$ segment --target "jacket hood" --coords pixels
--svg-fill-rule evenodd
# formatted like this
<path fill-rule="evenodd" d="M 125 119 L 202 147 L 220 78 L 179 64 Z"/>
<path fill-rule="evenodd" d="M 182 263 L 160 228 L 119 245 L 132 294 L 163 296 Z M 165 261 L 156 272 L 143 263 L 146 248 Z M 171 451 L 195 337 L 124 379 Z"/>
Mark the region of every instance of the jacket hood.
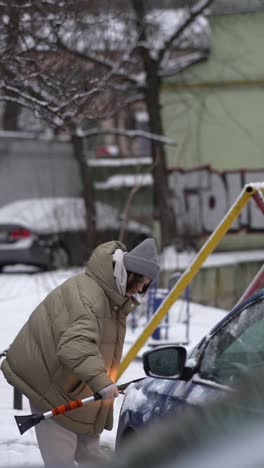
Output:
<path fill-rule="evenodd" d="M 112 256 L 116 249 L 123 249 L 121 250 L 126 251 L 125 245 L 118 241 L 112 241 L 99 245 L 93 252 L 88 262 L 86 269 L 86 273 L 97 281 L 107 294 L 115 303 L 122 304 L 126 299 L 119 294 L 114 277 L 113 272 L 113 260 Z"/>

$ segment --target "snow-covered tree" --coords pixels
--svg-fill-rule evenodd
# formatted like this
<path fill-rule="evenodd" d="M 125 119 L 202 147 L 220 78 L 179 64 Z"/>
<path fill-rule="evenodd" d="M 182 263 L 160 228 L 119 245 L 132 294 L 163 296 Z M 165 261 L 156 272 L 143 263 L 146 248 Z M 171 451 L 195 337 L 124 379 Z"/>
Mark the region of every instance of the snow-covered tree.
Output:
<path fill-rule="evenodd" d="M 66 131 L 73 135 L 73 142 L 83 164 L 81 142 L 83 137 L 103 130 L 99 128 L 87 129 L 87 122 L 94 123 L 113 115 L 139 101 L 144 102 L 149 118 L 149 133 L 142 135 L 151 139 L 155 202 L 155 213 L 160 223 L 162 246 L 169 244 L 177 238 L 175 216 L 170 203 L 165 146 L 166 140 L 162 122 L 160 97 L 163 80 L 208 57 L 209 31 L 205 13 L 213 0 L 185 1 L 176 0 L 166 1 L 166 9 L 162 2 L 143 0 L 134 0 L 106 2 L 101 0 L 87 2 L 83 0 L 71 1 L 41 0 L 9 0 L 9 8 L 5 2 L 0 2 L 2 48 L 1 53 L 3 58 L 2 77 L 0 84 L 0 99 L 28 107 L 61 132 Z M 10 49 L 8 31 L 16 13 L 19 29 L 14 46 Z M 111 130 L 126 133 L 130 137 L 136 137 L 123 128 Z M 88 176 L 82 183 L 90 188 L 91 181 Z M 93 219 L 94 215 L 87 201 L 87 207 Z M 92 197 L 92 193 L 86 193 L 86 197 Z M 10 4 L 13 9 L 10 15 Z"/>

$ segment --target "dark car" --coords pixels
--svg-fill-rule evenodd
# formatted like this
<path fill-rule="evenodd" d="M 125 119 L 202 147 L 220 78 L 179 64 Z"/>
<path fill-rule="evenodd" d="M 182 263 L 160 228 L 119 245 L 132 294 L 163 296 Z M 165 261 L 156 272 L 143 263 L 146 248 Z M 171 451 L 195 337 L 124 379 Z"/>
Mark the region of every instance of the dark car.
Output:
<path fill-rule="evenodd" d="M 9 265 L 29 265 L 47 269 L 65 268 L 71 265 L 81 265 L 88 259 L 87 244 L 87 230 L 84 201 L 82 198 L 65 197 L 61 198 L 36 198 L 17 201 L 0 208 L 0 269 Z M 109 205 L 98 201 L 96 205 L 96 216 L 98 235 L 98 244 L 118 237 L 121 222 L 118 210 Z M 126 244 L 129 250 L 150 235 L 149 227 L 130 220 L 127 225 L 126 236 Z"/>
<path fill-rule="evenodd" d="M 175 417 L 172 412 L 170 416 L 159 419 L 153 424 L 140 431 L 115 453 L 108 463 L 92 465 L 97 468 L 235 468 L 263 468 L 264 452 L 263 442 L 264 432 L 264 394 L 263 390 L 264 382 L 264 368 L 262 371 L 250 372 L 242 376 L 232 388 L 233 392 L 223 392 L 223 397 L 199 406 L 190 406 Z"/>
<path fill-rule="evenodd" d="M 165 346 L 154 349 L 145 353 L 143 357 L 144 370 L 149 377 L 135 384 L 130 385 L 126 393 L 120 413 L 117 435 L 117 447 L 121 446 L 123 441 L 143 427 L 148 425 L 158 418 L 168 415 L 179 415 L 188 408 L 201 407 L 210 401 L 215 400 L 232 391 L 233 387 L 243 374 L 264 369 L 264 288 L 237 306 L 216 325 L 208 335 L 204 337 L 188 356 L 186 349 L 182 346 Z"/>

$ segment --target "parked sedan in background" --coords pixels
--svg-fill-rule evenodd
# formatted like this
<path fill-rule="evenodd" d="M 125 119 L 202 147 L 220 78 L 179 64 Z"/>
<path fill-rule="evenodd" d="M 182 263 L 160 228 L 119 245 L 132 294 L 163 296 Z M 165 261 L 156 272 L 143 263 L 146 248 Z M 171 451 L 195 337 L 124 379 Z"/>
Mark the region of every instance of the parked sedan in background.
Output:
<path fill-rule="evenodd" d="M 183 346 L 167 346 L 156 348 L 144 354 L 143 359 L 144 370 L 149 377 L 128 387 L 120 413 L 117 435 L 117 447 L 121 446 L 124 441 L 141 428 L 166 415 L 179 415 L 188 408 L 192 408 L 203 405 L 222 396 L 228 392 L 232 392 L 233 387 L 241 376 L 243 374 L 264 369 L 264 288 L 237 306 L 218 323 L 208 335 L 204 337 L 188 356 L 187 351 Z"/>
<path fill-rule="evenodd" d="M 86 223 L 84 202 L 82 198 L 37 198 L 17 201 L 0 208 L 0 270 L 5 266 L 19 264 L 36 266 L 45 269 L 64 268 L 70 265 L 82 265 L 88 259 L 87 244 L 87 237 L 89 233 Z M 96 210 L 98 237 L 98 244 L 118 237 L 121 222 L 118 210 L 102 202 L 96 202 Z M 149 228 L 134 221 L 129 221 L 126 232 L 127 236 L 126 241 L 128 249 L 133 247 L 150 235 Z"/>

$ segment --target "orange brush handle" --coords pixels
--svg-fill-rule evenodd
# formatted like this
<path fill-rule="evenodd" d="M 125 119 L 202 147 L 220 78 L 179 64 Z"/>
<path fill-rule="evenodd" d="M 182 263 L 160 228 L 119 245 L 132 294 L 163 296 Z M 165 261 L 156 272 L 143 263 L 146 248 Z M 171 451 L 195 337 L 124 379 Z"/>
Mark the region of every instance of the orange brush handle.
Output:
<path fill-rule="evenodd" d="M 56 416 L 62 414 L 66 412 L 83 406 L 83 404 L 82 400 L 78 399 L 78 400 L 71 401 L 64 405 L 61 405 L 52 409 L 53 416 Z"/>

